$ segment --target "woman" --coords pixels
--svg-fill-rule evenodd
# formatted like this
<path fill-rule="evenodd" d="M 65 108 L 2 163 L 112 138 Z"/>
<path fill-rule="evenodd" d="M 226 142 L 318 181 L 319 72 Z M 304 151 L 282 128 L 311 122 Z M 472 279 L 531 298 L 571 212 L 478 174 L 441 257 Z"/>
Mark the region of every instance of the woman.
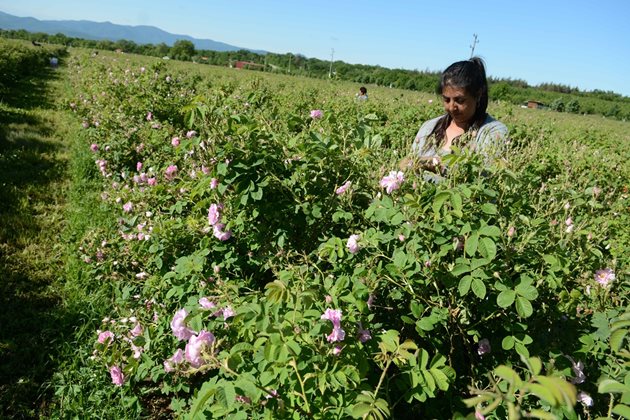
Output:
<path fill-rule="evenodd" d="M 443 174 L 445 169 L 440 157 L 450 153 L 452 146 L 465 147 L 482 154 L 488 159 L 496 156 L 508 136 L 508 129 L 504 124 L 487 114 L 488 96 L 488 87 L 484 63 L 480 58 L 474 57 L 469 60 L 457 62 L 451 65 L 442 73 L 438 93 L 441 94 L 446 114 L 425 122 L 420 128 L 415 138 L 412 148 L 414 159 L 421 168 L 435 173 L 439 175 Z M 437 181 L 439 177 L 431 176 L 430 179 Z M 409 160 L 402 165 L 410 166 Z"/>
<path fill-rule="evenodd" d="M 364 101 L 368 99 L 367 91 L 366 87 L 362 86 L 359 90 L 359 93 L 356 94 L 356 99 L 360 101 Z"/>

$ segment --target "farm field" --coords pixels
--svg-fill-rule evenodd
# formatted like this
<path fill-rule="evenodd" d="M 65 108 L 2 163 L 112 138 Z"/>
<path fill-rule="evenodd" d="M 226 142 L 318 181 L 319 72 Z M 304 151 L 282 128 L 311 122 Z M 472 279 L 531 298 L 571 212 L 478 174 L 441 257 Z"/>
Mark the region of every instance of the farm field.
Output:
<path fill-rule="evenodd" d="M 205 66 L 131 55 L 71 49 L 58 68 L 2 84 L 0 153 L 3 202 L 0 244 L 5 303 L 13 302 L 0 324 L 1 373 L 0 406 L 5 416 L 59 418 L 461 418 L 630 418 L 630 354 L 628 333 L 630 123 L 491 103 L 488 112 L 507 124 L 511 136 L 502 159 L 489 163 L 463 149 L 450 155 L 449 176 L 439 184 L 430 183 L 412 169 L 400 170 L 420 123 L 443 112 L 439 98 L 433 95 L 368 85 L 369 101 L 355 102 L 356 84 Z M 50 166 L 31 166 L 33 159 L 51 161 Z M 7 75 L 19 57 L 1 67 Z M 36 80 L 41 89 L 27 100 Z M 25 135 L 40 129 L 37 140 Z"/>

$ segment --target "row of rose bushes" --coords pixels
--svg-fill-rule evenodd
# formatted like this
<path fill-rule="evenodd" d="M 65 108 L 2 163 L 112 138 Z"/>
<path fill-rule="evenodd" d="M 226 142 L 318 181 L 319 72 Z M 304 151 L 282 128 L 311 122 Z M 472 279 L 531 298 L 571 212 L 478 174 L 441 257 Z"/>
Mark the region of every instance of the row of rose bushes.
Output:
<path fill-rule="evenodd" d="M 449 179 L 437 185 L 425 182 L 420 174 L 396 169 L 421 121 L 439 113 L 439 106 L 384 96 L 379 102 L 355 103 L 340 85 L 321 85 L 321 92 L 304 84 L 213 72 L 204 77 L 189 76 L 164 63 L 148 64 L 103 55 L 93 58 L 75 56 L 68 69 L 77 93 L 67 104 L 82 123 L 84 141 L 95 162 L 90 176 L 102 180 L 102 204 L 112 215 L 112 224 L 87 232 L 78 251 L 85 265 L 87 285 L 114 290 L 111 309 L 92 338 L 90 367 L 121 389 L 131 412 L 176 415 L 245 418 L 435 417 L 531 415 L 577 417 L 573 407 L 578 395 L 587 413 L 606 415 L 610 394 L 596 395 L 600 374 L 622 386 L 621 351 L 627 342 L 610 343 L 611 325 L 620 317 L 627 300 L 622 234 L 614 228 L 628 202 L 622 181 L 589 173 L 594 158 L 558 146 L 552 135 L 536 136 L 538 128 L 517 126 L 508 158 L 489 167 L 463 150 L 451 155 Z M 610 169 L 620 163 L 603 156 L 597 161 Z"/>
<path fill-rule="evenodd" d="M 48 66 L 52 57 L 62 57 L 66 55 L 66 49 L 62 46 L 35 46 L 23 41 L 0 38 L 0 88 L 4 88 L 14 83 L 22 77 L 36 73 L 41 73 Z"/>

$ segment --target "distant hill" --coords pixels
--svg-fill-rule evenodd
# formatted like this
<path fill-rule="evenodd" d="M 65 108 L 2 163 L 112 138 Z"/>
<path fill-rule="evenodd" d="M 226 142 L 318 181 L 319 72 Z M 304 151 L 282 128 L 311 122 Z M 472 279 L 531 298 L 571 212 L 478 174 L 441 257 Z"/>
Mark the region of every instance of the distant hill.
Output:
<path fill-rule="evenodd" d="M 197 39 L 186 35 L 172 34 L 156 27 L 143 25 L 137 26 L 120 25 L 109 22 L 98 22 L 82 20 L 78 21 L 68 20 L 54 21 L 40 20 L 29 17 L 18 17 L 0 11 L 0 29 L 11 30 L 18 30 L 22 29 L 32 32 L 41 32 L 49 34 L 61 33 L 67 36 L 72 37 L 96 40 L 107 40 L 116 41 L 124 39 L 132 41 L 138 44 L 155 44 L 164 43 L 171 46 L 178 40 L 190 40 L 198 50 L 228 51 L 247 50 L 259 53 L 266 53 L 266 51 L 248 49 L 208 39 Z"/>

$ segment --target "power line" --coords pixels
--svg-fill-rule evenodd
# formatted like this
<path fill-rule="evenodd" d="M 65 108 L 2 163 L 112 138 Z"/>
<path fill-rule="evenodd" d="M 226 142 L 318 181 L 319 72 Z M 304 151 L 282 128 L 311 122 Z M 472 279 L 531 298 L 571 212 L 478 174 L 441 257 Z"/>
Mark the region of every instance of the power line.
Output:
<path fill-rule="evenodd" d="M 473 41 L 472 45 L 470 45 L 471 50 L 471 54 L 470 58 L 472 58 L 474 55 L 474 51 L 476 46 L 479 42 L 478 40 L 478 36 L 477 34 L 473 34 Z"/>
<path fill-rule="evenodd" d="M 331 48 L 331 57 L 329 73 L 329 78 L 333 77 L 332 76 L 332 70 L 334 55 L 334 48 Z"/>

